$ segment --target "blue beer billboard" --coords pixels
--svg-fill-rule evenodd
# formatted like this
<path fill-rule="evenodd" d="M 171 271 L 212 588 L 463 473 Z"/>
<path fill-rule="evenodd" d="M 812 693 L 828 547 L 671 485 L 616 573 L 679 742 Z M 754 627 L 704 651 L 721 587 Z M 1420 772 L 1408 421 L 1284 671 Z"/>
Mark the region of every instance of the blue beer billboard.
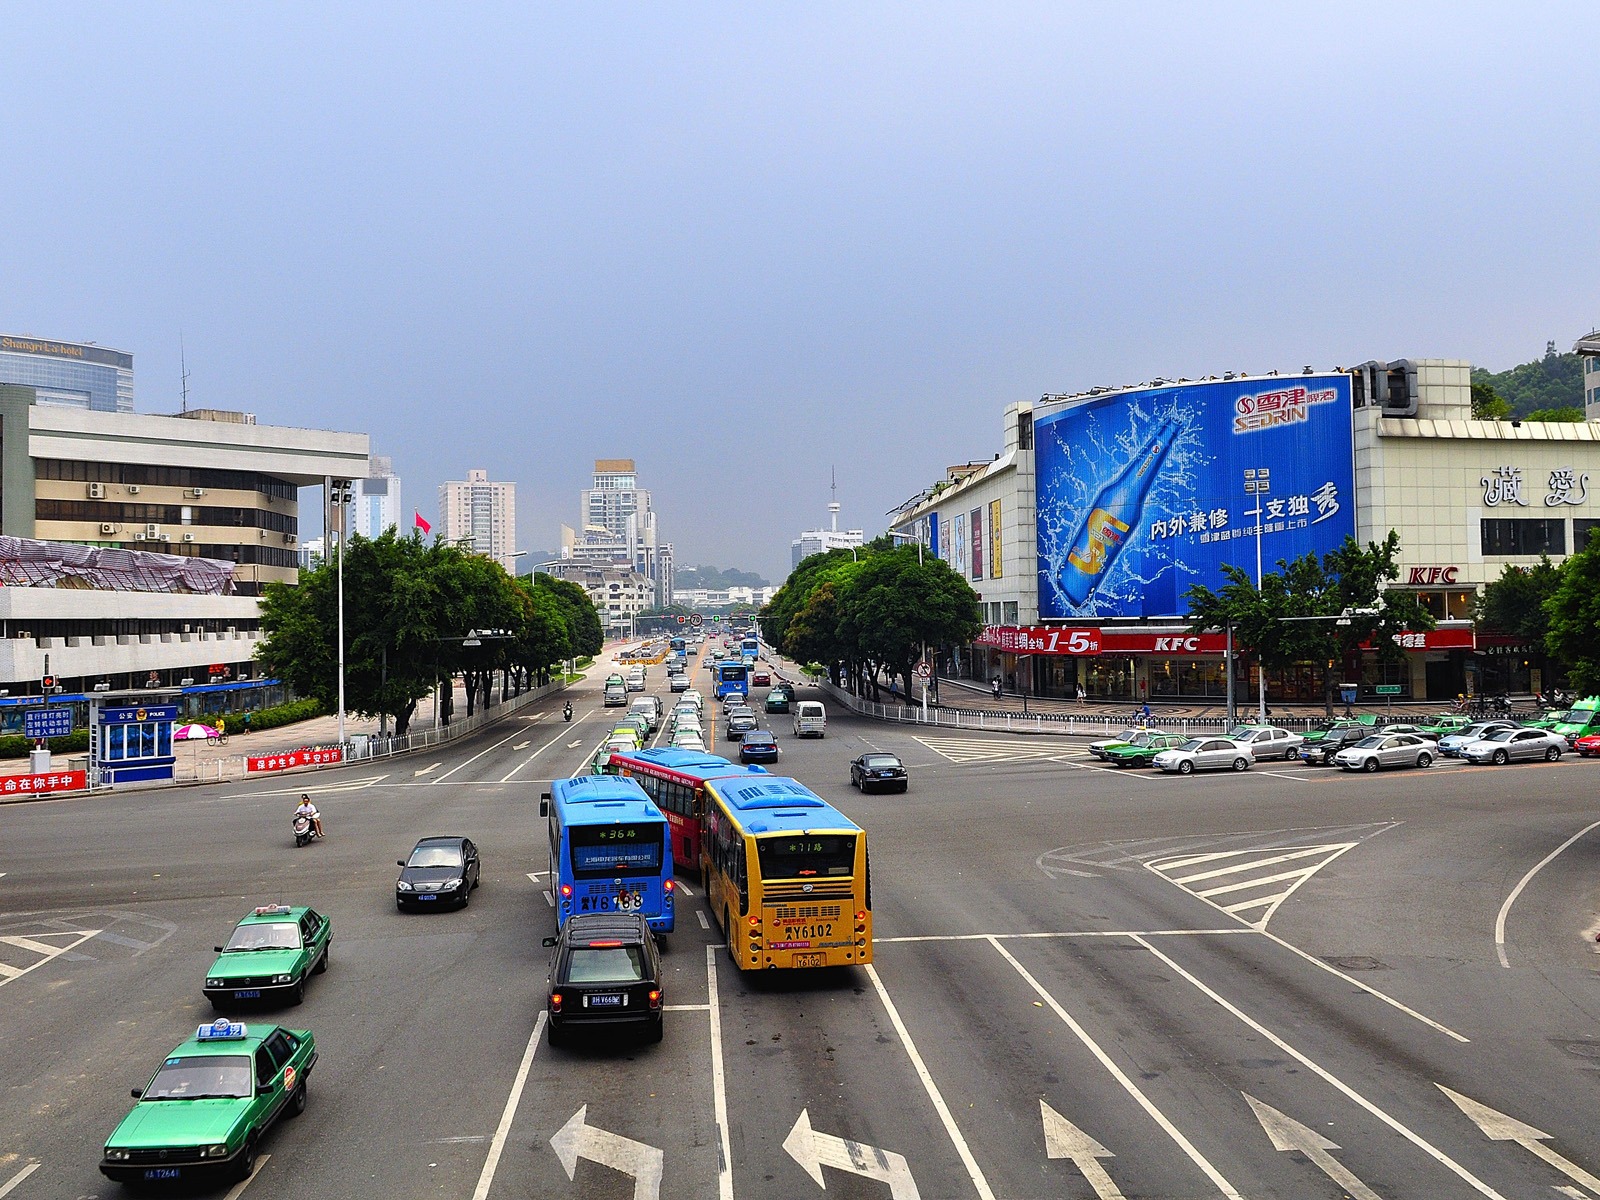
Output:
<path fill-rule="evenodd" d="M 1234 563 L 1255 574 L 1257 521 L 1261 526 L 1261 558 L 1265 571 L 1282 561 L 1334 549 L 1355 532 L 1350 379 L 1344 373 L 1189 383 L 1117 393 L 1036 415 L 1034 429 L 1040 618 L 1181 616 L 1188 611 L 1182 594 L 1195 583 L 1221 588 L 1223 564 Z"/>

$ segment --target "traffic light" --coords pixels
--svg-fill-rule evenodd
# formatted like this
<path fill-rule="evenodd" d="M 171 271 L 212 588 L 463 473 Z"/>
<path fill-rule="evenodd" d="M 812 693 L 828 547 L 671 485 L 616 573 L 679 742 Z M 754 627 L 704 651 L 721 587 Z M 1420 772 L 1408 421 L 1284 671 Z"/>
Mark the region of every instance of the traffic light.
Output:
<path fill-rule="evenodd" d="M 56 685 L 56 678 L 52 675 L 44 675 L 41 681 L 42 691 L 47 692 L 52 691 Z"/>

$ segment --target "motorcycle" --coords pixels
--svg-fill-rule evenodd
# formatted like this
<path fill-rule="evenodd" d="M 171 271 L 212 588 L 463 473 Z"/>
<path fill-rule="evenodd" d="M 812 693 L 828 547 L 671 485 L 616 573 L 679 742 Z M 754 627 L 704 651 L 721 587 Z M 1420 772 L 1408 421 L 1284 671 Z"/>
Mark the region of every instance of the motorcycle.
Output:
<path fill-rule="evenodd" d="M 564 721 L 570 723 L 573 718 L 573 709 L 571 704 L 568 702 L 563 705 L 563 715 Z"/>
<path fill-rule="evenodd" d="M 296 814 L 293 819 L 292 826 L 297 849 L 323 837 L 316 830 L 311 818 L 302 814 Z"/>

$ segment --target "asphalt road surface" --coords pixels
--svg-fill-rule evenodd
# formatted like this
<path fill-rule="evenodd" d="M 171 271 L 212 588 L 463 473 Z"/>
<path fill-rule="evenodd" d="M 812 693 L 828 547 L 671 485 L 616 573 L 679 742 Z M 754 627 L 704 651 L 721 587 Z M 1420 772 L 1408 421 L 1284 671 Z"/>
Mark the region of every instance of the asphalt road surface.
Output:
<path fill-rule="evenodd" d="M 667 950 L 666 1040 L 551 1049 L 542 1033 L 547 935 L 554 932 L 537 798 L 550 779 L 581 771 L 611 723 L 594 682 L 572 692 L 578 719 L 564 725 L 557 699 L 438 753 L 307 776 L 0 807 L 0 1198 L 115 1196 L 97 1170 L 101 1145 L 163 1054 L 212 1014 L 200 991 L 213 948 L 256 903 L 311 903 L 333 920 L 331 970 L 312 979 L 304 1005 L 244 1016 L 315 1030 L 321 1053 L 306 1114 L 273 1130 L 254 1178 L 219 1197 L 696 1198 L 1342 1197 L 1600 1197 L 1600 981 L 1596 972 L 1600 762 L 1494 767 L 1451 765 L 1357 776 L 1284 764 L 1186 778 L 1100 767 L 1074 741 L 884 726 L 831 711 L 826 739 L 796 742 L 784 716 L 770 718 L 784 752 L 779 767 L 839 805 L 870 832 L 876 941 L 872 966 L 787 977 L 739 974 L 708 929 L 692 876 Z M 402 915 L 393 907 L 394 864 L 422 834 L 469 834 L 483 850 L 483 884 L 466 910 Z M 859 795 L 848 786 L 848 760 L 869 747 L 900 752 L 912 770 L 908 795 Z M 324 810 L 328 839 L 296 851 L 288 819 L 302 789 Z"/>

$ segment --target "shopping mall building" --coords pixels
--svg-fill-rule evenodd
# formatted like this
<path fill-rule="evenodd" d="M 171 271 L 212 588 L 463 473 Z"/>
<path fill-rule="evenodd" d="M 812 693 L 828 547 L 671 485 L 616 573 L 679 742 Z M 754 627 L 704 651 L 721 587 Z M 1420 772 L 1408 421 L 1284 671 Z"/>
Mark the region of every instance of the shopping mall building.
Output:
<path fill-rule="evenodd" d="M 986 627 L 977 644 L 952 651 L 940 671 L 985 682 L 996 678 L 1031 695 L 1109 699 L 1222 699 L 1226 693 L 1225 636 L 1188 630 L 1184 593 L 1193 583 L 1220 588 L 1224 564 L 1271 572 L 1279 561 L 1328 552 L 1352 535 L 1364 544 L 1399 534 L 1401 574 L 1390 586 L 1414 591 L 1438 627 L 1403 635 L 1398 660 L 1369 651 L 1342 667 L 1345 681 L 1359 679 L 1363 700 L 1398 687 L 1398 699 L 1444 699 L 1464 691 L 1541 691 L 1538 649 L 1471 627 L 1471 599 L 1506 567 L 1565 558 L 1600 522 L 1600 421 L 1551 423 L 1472 420 L 1468 362 L 1403 360 L 1329 372 L 1166 381 L 1011 405 L 1003 414 L 1003 449 L 992 460 L 958 466 L 896 513 L 891 527 L 918 538 L 971 582 L 983 605 Z M 1322 663 L 1268 672 L 1268 698 L 1321 702 Z M 1255 669 L 1241 661 L 1236 694 L 1255 693 Z"/>

